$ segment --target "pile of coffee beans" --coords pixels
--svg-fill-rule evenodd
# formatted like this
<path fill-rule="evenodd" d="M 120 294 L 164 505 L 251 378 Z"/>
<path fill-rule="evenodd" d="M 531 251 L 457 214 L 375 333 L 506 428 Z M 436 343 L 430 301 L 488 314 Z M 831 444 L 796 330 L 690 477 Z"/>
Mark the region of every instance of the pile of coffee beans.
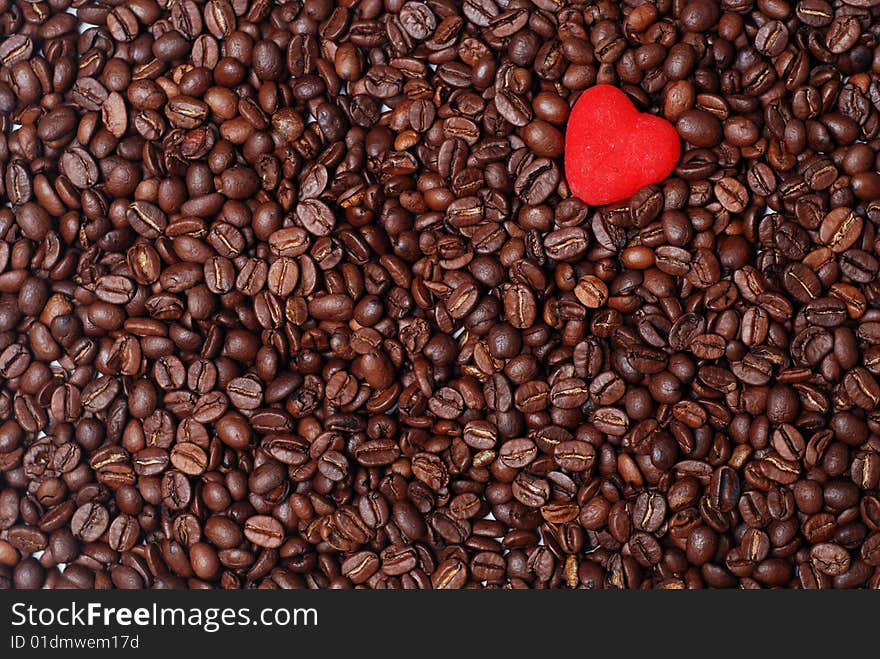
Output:
<path fill-rule="evenodd" d="M 880 588 L 880 9 L 878 0 L 106 0 L 0 0 L 0 588 Z M 580 92 L 599 82 L 618 86 L 640 107 L 672 122 L 682 138 L 682 160 L 668 179 L 610 207 L 588 207 L 570 195 L 562 166 L 566 119 Z"/>

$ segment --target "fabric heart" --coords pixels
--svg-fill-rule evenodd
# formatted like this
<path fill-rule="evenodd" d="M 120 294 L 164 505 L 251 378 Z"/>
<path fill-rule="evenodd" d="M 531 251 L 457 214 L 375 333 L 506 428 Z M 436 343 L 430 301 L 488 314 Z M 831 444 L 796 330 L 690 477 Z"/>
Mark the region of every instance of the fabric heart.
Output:
<path fill-rule="evenodd" d="M 675 128 L 662 118 L 638 112 L 626 94 L 611 85 L 598 85 L 584 91 L 575 104 L 568 119 L 565 144 L 565 171 L 569 187 L 573 195 L 590 205 L 602 205 L 626 199 L 644 186 L 660 182 L 672 172 L 680 156 L 680 140 Z"/>

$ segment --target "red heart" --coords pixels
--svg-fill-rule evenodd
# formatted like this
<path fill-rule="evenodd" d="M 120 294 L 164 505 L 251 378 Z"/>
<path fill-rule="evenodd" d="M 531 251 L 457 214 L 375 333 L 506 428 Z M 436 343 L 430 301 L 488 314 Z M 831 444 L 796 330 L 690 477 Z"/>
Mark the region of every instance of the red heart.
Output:
<path fill-rule="evenodd" d="M 572 194 L 589 205 L 602 205 L 626 199 L 644 186 L 662 181 L 672 172 L 680 156 L 680 140 L 675 128 L 662 118 L 638 112 L 626 94 L 611 85 L 598 85 L 584 91 L 575 104 L 567 122 L 565 152 L 565 168 L 568 184 Z"/>

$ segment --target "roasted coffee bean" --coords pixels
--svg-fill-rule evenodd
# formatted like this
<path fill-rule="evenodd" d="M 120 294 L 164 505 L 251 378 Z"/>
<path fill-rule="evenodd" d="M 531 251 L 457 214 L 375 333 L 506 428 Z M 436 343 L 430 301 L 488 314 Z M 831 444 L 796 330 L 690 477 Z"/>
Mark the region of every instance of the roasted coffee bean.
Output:
<path fill-rule="evenodd" d="M 863 226 L 863 219 L 852 210 L 847 208 L 836 208 L 828 213 L 822 221 L 819 231 L 819 237 L 823 244 L 828 245 L 834 253 L 844 252 L 855 244 L 861 234 Z"/>
<path fill-rule="evenodd" d="M 817 570 L 832 577 L 841 575 L 849 569 L 851 560 L 848 552 L 842 547 L 833 543 L 818 543 L 811 548 L 810 557 Z"/>
<path fill-rule="evenodd" d="M 204 450 L 196 444 L 191 442 L 180 442 L 175 445 L 170 454 L 170 461 L 173 466 L 185 474 L 196 476 L 204 473 L 208 463 L 208 459 Z"/>
<path fill-rule="evenodd" d="M 643 492 L 637 499 L 633 505 L 632 514 L 632 523 L 635 528 L 647 532 L 656 532 L 664 522 L 667 510 L 666 503 L 660 494 Z"/>
<path fill-rule="evenodd" d="M 279 521 L 272 517 L 265 515 L 256 515 L 251 517 L 244 522 L 244 534 L 247 539 L 256 545 L 263 548 L 272 549 L 280 547 L 283 543 L 285 534 L 283 527 Z"/>
<path fill-rule="evenodd" d="M 598 308 L 603 306 L 608 298 L 608 289 L 604 282 L 592 275 L 584 275 L 578 282 L 574 290 L 575 295 L 580 302 L 585 306 L 589 308 Z"/>
<path fill-rule="evenodd" d="M 139 534 L 141 533 L 141 528 L 136 518 L 128 515 L 123 514 L 114 519 L 109 528 L 108 539 L 108 543 L 111 549 L 115 551 L 130 551 L 137 543 Z"/>
<path fill-rule="evenodd" d="M 72 534 L 84 542 L 93 542 L 102 536 L 107 529 L 109 524 L 109 514 L 106 508 L 98 504 L 92 503 L 86 503 L 79 507 L 74 513 L 70 521 Z"/>
<path fill-rule="evenodd" d="M 161 209 L 150 203 L 141 201 L 136 201 L 128 207 L 126 215 L 127 220 L 134 230 L 147 238 L 157 238 L 164 230 L 167 225 L 167 218 Z"/>

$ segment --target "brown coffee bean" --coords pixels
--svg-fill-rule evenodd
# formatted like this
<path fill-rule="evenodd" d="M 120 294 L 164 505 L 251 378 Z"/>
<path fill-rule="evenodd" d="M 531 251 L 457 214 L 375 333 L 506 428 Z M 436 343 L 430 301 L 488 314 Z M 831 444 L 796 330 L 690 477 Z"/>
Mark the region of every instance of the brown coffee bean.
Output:
<path fill-rule="evenodd" d="M 850 209 L 844 208 L 836 208 L 827 214 L 820 225 L 819 237 L 822 242 L 827 245 L 836 253 L 844 252 L 855 244 L 861 234 L 863 226 L 863 219 Z"/>
<path fill-rule="evenodd" d="M 608 289 L 604 282 L 592 275 L 584 275 L 578 282 L 574 290 L 575 295 L 580 302 L 588 308 L 598 308 L 604 306 L 608 298 Z"/>
<path fill-rule="evenodd" d="M 244 522 L 244 534 L 247 539 L 258 546 L 270 549 L 276 548 L 281 546 L 284 540 L 285 535 L 284 530 L 280 522 L 272 517 L 265 515 L 256 515 L 251 517 Z"/>

